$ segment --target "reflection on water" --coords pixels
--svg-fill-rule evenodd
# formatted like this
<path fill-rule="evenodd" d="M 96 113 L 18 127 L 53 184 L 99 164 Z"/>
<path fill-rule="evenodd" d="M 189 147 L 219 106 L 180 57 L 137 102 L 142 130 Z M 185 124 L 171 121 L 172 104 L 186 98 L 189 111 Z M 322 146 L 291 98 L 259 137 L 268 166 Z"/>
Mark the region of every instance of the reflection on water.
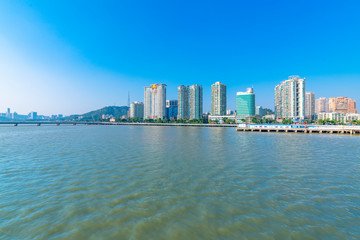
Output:
<path fill-rule="evenodd" d="M 0 127 L 0 239 L 305 239 L 358 239 L 360 235 L 359 225 L 360 217 L 360 137 L 351 136 L 248 133 L 236 133 L 234 129 L 178 127 L 85 126 L 20 126 L 16 127 Z"/>

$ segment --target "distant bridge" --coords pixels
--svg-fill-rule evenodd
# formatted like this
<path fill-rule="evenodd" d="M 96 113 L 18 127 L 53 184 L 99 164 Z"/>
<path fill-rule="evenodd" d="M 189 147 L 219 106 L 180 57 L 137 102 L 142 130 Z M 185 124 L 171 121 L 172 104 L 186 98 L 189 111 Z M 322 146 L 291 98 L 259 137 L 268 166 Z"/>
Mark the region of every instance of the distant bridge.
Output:
<path fill-rule="evenodd" d="M 139 126 L 177 126 L 198 127 L 237 127 L 237 125 L 235 124 L 200 124 L 178 123 L 140 123 L 118 122 L 96 122 L 74 121 L 3 121 L 5 122 L 0 122 L 0 125 L 11 125 L 15 126 L 22 125 L 33 125 L 37 126 L 46 125 L 58 125 L 56 126 L 65 125 L 112 125 L 110 126 L 118 125 Z"/>

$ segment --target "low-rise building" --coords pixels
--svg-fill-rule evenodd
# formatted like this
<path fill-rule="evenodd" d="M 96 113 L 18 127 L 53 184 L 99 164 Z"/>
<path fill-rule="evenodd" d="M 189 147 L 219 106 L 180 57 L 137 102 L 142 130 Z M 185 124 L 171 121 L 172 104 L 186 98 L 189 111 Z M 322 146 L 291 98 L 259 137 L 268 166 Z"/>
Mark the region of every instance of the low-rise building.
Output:
<path fill-rule="evenodd" d="M 346 114 L 345 117 L 346 122 L 350 122 L 349 123 L 354 120 L 357 121 L 359 121 L 360 119 L 360 114 L 352 113 L 348 113 L 350 114 Z"/>
<path fill-rule="evenodd" d="M 271 115 L 267 115 L 263 116 L 263 118 L 268 119 L 275 120 L 275 114 L 269 114 Z"/>
<path fill-rule="evenodd" d="M 223 122 L 224 124 L 224 119 L 227 119 L 235 121 L 236 120 L 236 116 L 234 115 L 224 115 L 220 116 L 214 115 L 209 115 L 208 118 L 209 122 L 215 122 L 217 121 L 222 124 Z"/>
<path fill-rule="evenodd" d="M 341 122 L 345 122 L 345 115 L 344 113 L 336 112 L 331 112 L 329 113 L 323 112 L 319 113 L 318 112 L 317 119 L 320 120 L 328 120 L 332 121 L 333 120 Z"/>

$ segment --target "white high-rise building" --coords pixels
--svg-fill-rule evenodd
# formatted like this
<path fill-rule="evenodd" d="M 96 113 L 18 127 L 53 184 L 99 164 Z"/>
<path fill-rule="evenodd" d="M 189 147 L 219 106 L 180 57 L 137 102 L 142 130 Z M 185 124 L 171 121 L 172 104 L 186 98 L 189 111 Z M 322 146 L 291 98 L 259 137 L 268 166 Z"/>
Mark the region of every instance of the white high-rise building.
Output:
<path fill-rule="evenodd" d="M 134 102 L 130 104 L 130 118 L 134 118 L 141 119 L 144 117 L 144 104 L 141 102 Z"/>
<path fill-rule="evenodd" d="M 281 119 L 305 119 L 305 78 L 301 78 L 298 76 L 291 76 L 280 84 L 275 87 L 275 114 L 276 118 Z"/>
<path fill-rule="evenodd" d="M 190 107 L 190 119 L 200 119 L 202 118 L 203 110 L 203 90 L 201 85 L 199 85 L 195 84 L 195 85 L 190 86 L 190 95 L 189 99 L 190 99 L 189 103 Z"/>
<path fill-rule="evenodd" d="M 166 116 L 166 85 L 164 84 L 154 84 L 149 87 L 145 87 L 144 90 L 144 119 L 164 119 Z"/>
<path fill-rule="evenodd" d="M 314 117 L 315 113 L 315 94 L 312 92 L 306 92 L 305 95 L 305 117 L 308 119 L 312 119 Z"/>
<path fill-rule="evenodd" d="M 226 115 L 226 106 L 227 108 L 226 101 L 226 85 L 221 83 L 222 82 L 217 82 L 211 86 L 211 114 L 214 116 L 221 116 Z"/>
<path fill-rule="evenodd" d="M 189 86 L 186 86 L 182 85 L 178 87 L 178 119 L 189 119 L 190 117 L 190 113 L 189 98 L 189 94 L 190 94 L 189 90 Z"/>

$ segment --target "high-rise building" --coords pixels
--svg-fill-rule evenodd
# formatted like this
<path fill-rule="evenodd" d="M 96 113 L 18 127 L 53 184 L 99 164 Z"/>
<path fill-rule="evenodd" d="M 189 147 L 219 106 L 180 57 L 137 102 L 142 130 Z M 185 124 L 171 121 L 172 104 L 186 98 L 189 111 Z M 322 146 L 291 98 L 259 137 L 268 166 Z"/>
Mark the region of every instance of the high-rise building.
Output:
<path fill-rule="evenodd" d="M 262 117 L 263 115 L 263 110 L 262 106 L 256 106 L 255 111 L 255 115 Z"/>
<path fill-rule="evenodd" d="M 221 83 L 222 82 L 217 82 L 211 86 L 211 114 L 214 116 L 221 116 L 226 114 L 226 106 L 227 108 L 226 101 L 226 85 Z"/>
<path fill-rule="evenodd" d="M 164 119 L 166 114 L 166 85 L 164 84 L 154 84 L 149 87 L 145 87 L 144 90 L 144 119 Z"/>
<path fill-rule="evenodd" d="M 346 114 L 349 113 L 357 113 L 356 106 L 356 101 L 346 97 L 340 97 L 334 98 L 336 97 L 330 97 L 329 100 L 329 112 L 337 112 Z"/>
<path fill-rule="evenodd" d="M 341 97 L 333 98 L 335 97 L 330 97 L 329 100 L 329 111 L 332 112 L 337 112 L 346 114 L 349 113 L 357 113 L 356 108 L 356 101 L 348 98 L 346 97 Z"/>
<path fill-rule="evenodd" d="M 10 108 L 7 108 L 7 110 L 6 117 L 9 118 L 11 117 L 10 110 Z"/>
<path fill-rule="evenodd" d="M 349 99 L 348 102 L 348 113 L 357 113 L 356 104 L 356 100 Z"/>
<path fill-rule="evenodd" d="M 245 119 L 252 116 L 255 116 L 255 95 L 253 91 L 253 88 L 248 88 L 246 92 L 237 92 L 236 103 L 236 121 L 238 122 L 242 122 L 242 119 Z"/>
<path fill-rule="evenodd" d="M 202 86 L 196 84 L 191 86 L 190 87 L 190 95 L 189 99 L 190 111 L 190 119 L 200 119 L 202 118 L 203 110 L 203 91 Z"/>
<path fill-rule="evenodd" d="M 178 119 L 188 119 L 190 118 L 190 114 L 189 97 L 189 86 L 186 86 L 182 85 L 178 87 Z"/>
<path fill-rule="evenodd" d="M 37 119 L 38 115 L 37 117 L 37 112 L 31 112 L 29 115 L 29 119 L 33 120 Z"/>
<path fill-rule="evenodd" d="M 143 119 L 144 115 L 144 104 L 142 102 L 138 102 L 136 101 L 130 104 L 130 118 L 132 118 Z"/>
<path fill-rule="evenodd" d="M 315 94 L 312 92 L 305 92 L 305 117 L 308 119 L 312 119 L 314 117 L 315 113 Z"/>
<path fill-rule="evenodd" d="M 178 114 L 178 100 L 166 100 L 166 118 L 169 119 L 176 119 Z"/>
<path fill-rule="evenodd" d="M 329 112 L 329 106 L 327 100 L 327 98 L 323 97 L 320 98 L 316 100 L 315 110 L 317 114 L 320 113 L 325 112 Z"/>
<path fill-rule="evenodd" d="M 275 87 L 275 115 L 277 119 L 305 119 L 305 78 L 301 78 L 298 76 L 291 76 L 280 84 Z"/>

